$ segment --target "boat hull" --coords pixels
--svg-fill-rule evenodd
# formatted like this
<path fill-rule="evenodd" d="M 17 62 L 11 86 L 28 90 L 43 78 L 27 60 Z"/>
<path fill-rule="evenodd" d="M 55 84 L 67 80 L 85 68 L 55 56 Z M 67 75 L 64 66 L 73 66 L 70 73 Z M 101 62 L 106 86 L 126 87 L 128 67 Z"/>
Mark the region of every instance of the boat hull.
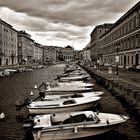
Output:
<path fill-rule="evenodd" d="M 91 102 L 83 104 L 70 106 L 62 107 L 56 107 L 52 108 L 54 107 L 48 108 L 49 107 L 44 108 L 46 107 L 40 108 L 35 108 L 27 107 L 29 111 L 30 114 L 50 114 L 59 113 L 63 112 L 61 113 L 66 112 L 70 112 L 84 110 L 94 107 L 97 105 L 97 101 L 93 102 Z"/>
<path fill-rule="evenodd" d="M 51 131 L 46 131 L 46 132 L 44 131 L 43 133 L 43 130 L 39 136 L 38 132 L 33 132 L 34 140 L 53 140 L 51 139 L 56 140 L 64 140 L 73 139 L 82 138 L 86 137 L 93 136 L 103 133 L 104 133 L 111 130 L 112 129 L 118 125 L 113 126 L 115 125 L 111 126 L 103 127 L 95 127 L 85 128 L 87 127 L 83 128 L 77 128 L 76 130 L 73 128 L 64 130 L 62 129 L 54 131 L 55 130 Z"/>
<path fill-rule="evenodd" d="M 64 90 L 60 89 L 62 90 L 53 90 L 53 89 L 49 91 L 46 91 L 47 94 L 71 94 L 75 92 L 80 93 L 89 92 L 93 90 L 92 88 L 86 88 L 82 89 L 73 89 L 69 90 L 71 89 L 67 90 L 66 89 Z"/>
<path fill-rule="evenodd" d="M 60 78 L 59 82 L 60 81 L 61 82 L 74 81 L 79 81 L 87 79 L 89 76 L 85 76 L 81 77 L 68 77 Z"/>

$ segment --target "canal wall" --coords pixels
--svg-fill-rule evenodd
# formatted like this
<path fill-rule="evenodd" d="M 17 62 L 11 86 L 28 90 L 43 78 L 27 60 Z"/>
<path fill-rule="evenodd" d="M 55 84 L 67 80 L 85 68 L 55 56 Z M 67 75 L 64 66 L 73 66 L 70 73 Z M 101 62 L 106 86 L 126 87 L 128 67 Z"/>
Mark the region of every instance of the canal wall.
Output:
<path fill-rule="evenodd" d="M 112 95 L 116 97 L 122 104 L 131 115 L 132 112 L 133 117 L 135 117 L 139 122 L 140 110 L 140 87 L 134 85 L 126 81 L 111 75 L 103 73 L 100 71 L 94 69 L 90 67 L 84 66 L 80 66 L 89 73 L 91 77 L 95 79 L 97 83 L 98 84 L 102 86 L 106 89 L 112 93 Z"/>

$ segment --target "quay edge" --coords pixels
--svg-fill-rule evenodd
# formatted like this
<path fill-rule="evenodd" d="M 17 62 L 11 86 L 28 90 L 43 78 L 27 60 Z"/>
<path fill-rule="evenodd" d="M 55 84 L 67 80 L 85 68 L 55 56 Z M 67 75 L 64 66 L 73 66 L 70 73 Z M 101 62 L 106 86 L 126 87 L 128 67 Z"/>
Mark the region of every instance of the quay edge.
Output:
<path fill-rule="evenodd" d="M 128 113 L 139 122 L 140 112 L 140 87 L 136 86 L 133 85 L 133 84 L 125 82 L 125 81 L 118 79 L 120 78 L 115 78 L 108 75 L 103 74 L 96 70 L 91 68 L 91 67 L 80 65 L 80 67 L 81 67 L 90 74 L 91 78 L 94 78 L 98 84 L 102 86 L 106 89 L 111 92 L 112 95 L 116 97 L 116 99 L 118 99 L 125 108 Z"/>

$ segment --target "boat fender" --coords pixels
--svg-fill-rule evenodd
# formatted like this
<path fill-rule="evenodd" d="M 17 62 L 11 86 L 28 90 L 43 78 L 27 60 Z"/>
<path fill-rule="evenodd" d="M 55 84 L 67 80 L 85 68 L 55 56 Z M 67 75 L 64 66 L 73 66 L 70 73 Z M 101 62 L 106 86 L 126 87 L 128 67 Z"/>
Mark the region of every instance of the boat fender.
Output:
<path fill-rule="evenodd" d="M 41 136 L 41 130 L 39 130 L 36 135 L 37 140 L 40 140 Z"/>
<path fill-rule="evenodd" d="M 74 133 L 78 133 L 78 126 L 75 126 L 74 129 Z"/>

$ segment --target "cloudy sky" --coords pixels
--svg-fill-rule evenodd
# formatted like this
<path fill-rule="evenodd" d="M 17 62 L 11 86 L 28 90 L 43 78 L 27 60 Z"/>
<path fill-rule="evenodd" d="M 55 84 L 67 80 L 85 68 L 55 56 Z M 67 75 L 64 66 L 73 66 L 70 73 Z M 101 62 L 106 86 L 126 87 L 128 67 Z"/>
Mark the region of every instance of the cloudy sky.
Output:
<path fill-rule="evenodd" d="M 44 45 L 52 45 L 65 47 L 65 46 L 69 45 L 73 46 L 76 50 L 80 50 L 86 46 L 90 40 L 90 34 L 96 25 L 99 25 L 105 23 L 114 23 L 125 13 L 140 0 L 0 0 L 0 18 L 13 26 L 16 30 L 24 30 L 28 33 L 32 35 L 32 37 L 35 41 Z"/>

